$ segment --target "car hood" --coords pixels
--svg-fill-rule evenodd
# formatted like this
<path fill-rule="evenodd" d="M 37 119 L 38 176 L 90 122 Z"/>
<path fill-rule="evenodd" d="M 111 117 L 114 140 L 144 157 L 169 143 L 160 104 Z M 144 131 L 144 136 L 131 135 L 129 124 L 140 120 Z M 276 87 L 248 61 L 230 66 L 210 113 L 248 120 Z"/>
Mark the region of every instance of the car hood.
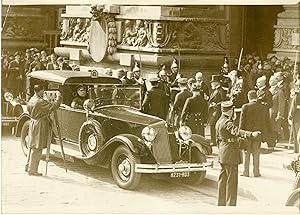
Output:
<path fill-rule="evenodd" d="M 142 113 L 137 109 L 131 107 L 119 105 L 107 105 L 109 106 L 104 106 L 99 108 L 95 110 L 95 114 L 98 115 L 98 114 L 112 119 L 119 120 L 142 125 L 149 125 L 164 121 L 163 120 L 163 119 L 158 118 L 158 117 Z"/>

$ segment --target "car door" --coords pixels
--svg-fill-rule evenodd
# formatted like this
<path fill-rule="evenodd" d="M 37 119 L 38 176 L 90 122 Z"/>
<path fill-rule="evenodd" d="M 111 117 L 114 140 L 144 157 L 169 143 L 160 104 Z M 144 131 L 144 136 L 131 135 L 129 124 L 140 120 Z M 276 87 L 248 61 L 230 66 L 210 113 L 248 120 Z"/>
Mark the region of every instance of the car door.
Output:
<path fill-rule="evenodd" d="M 71 107 L 62 104 L 58 110 L 58 113 L 60 128 L 63 141 L 72 142 L 77 145 L 78 143 L 79 132 L 80 128 L 82 125 L 86 120 L 86 114 L 85 110 L 79 109 L 75 109 Z"/>

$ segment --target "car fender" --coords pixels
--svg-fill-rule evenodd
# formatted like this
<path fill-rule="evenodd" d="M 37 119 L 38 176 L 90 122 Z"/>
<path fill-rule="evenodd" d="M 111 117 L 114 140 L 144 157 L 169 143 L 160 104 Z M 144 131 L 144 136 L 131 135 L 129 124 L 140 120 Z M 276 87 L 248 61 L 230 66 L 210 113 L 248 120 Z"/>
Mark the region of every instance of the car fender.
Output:
<path fill-rule="evenodd" d="M 27 120 L 30 120 L 30 116 L 29 114 L 24 112 L 19 118 L 16 128 L 16 137 L 20 137 L 21 135 L 21 131 L 24 124 Z"/>
<path fill-rule="evenodd" d="M 197 147 L 202 154 L 206 155 L 210 155 L 212 152 L 212 147 L 210 146 L 208 141 L 202 136 L 197 134 L 193 134 L 191 138 L 192 142 L 192 147 Z"/>
<path fill-rule="evenodd" d="M 286 206 L 294 206 L 294 204 L 300 197 L 300 188 L 299 188 L 295 190 L 290 194 L 290 197 L 289 195 L 288 199 L 286 203 Z"/>
<path fill-rule="evenodd" d="M 78 159 L 84 160 L 87 164 L 92 165 L 100 165 L 104 167 L 108 167 L 110 161 L 114 151 L 118 146 L 123 145 L 127 146 L 130 150 L 133 153 L 138 155 L 139 154 L 144 151 L 144 145 L 141 139 L 133 135 L 129 134 L 122 134 L 115 136 L 108 140 L 103 146 L 97 153 L 90 157 L 83 157 Z"/>
<path fill-rule="evenodd" d="M 133 153 L 138 154 L 142 152 L 145 148 L 145 146 L 142 139 L 134 135 L 130 134 L 120 134 L 118 135 L 113 137 L 109 140 L 106 143 L 103 150 L 112 149 L 114 150 L 116 148 L 121 144 L 126 145 Z"/>

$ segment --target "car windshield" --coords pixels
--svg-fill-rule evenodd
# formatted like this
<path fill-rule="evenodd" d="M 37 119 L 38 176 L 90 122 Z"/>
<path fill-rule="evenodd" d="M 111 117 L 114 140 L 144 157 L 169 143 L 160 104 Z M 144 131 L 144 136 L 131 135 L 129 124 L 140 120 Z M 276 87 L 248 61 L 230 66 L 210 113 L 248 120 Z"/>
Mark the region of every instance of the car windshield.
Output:
<path fill-rule="evenodd" d="M 104 105 L 124 105 L 134 107 L 138 109 L 140 109 L 141 105 L 141 88 L 139 87 L 133 86 L 111 85 L 91 85 L 93 86 L 88 86 L 88 91 L 89 97 L 95 100 L 96 108 L 100 107 Z"/>

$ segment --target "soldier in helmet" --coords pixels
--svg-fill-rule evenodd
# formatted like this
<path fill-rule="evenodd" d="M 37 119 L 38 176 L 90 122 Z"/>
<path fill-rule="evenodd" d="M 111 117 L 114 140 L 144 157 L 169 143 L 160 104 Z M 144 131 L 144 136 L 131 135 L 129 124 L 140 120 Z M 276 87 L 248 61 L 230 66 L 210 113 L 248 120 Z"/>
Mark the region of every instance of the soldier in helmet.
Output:
<path fill-rule="evenodd" d="M 216 124 L 216 136 L 219 147 L 218 159 L 221 166 L 221 170 L 219 175 L 218 184 L 218 206 L 236 206 L 237 197 L 238 179 L 238 166 L 241 162 L 242 156 L 239 145 L 237 137 L 250 138 L 256 138 L 260 136 L 260 131 L 253 131 L 253 132 L 242 130 L 235 126 L 233 120 L 234 115 L 234 111 L 233 102 L 229 101 L 223 101 L 221 105 L 222 114 Z"/>

